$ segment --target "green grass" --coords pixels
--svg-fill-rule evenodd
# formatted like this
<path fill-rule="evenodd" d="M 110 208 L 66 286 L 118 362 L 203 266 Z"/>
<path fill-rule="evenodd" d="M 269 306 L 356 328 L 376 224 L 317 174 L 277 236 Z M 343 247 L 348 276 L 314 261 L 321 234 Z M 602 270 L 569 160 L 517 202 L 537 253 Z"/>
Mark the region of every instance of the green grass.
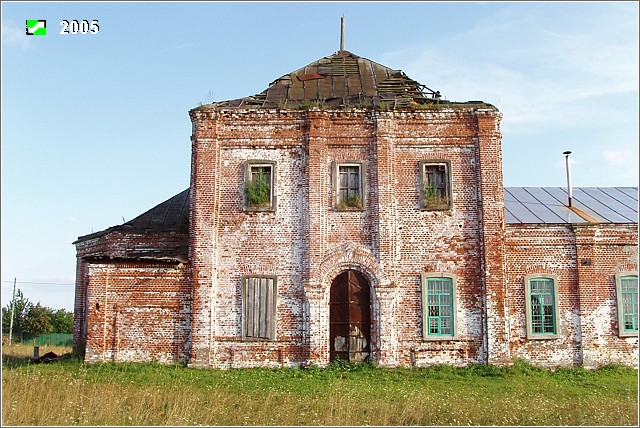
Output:
<path fill-rule="evenodd" d="M 504 368 L 491 366 L 408 368 L 386 369 L 365 365 L 335 364 L 325 369 L 314 367 L 306 369 L 252 369 L 206 370 L 156 364 L 123 363 L 85 364 L 78 360 L 68 360 L 50 364 L 26 365 L 22 359 L 3 359 L 3 425 L 541 425 L 621 425 L 636 426 L 638 422 L 637 369 L 613 366 L 591 371 L 579 368 L 550 371 L 520 363 Z"/>

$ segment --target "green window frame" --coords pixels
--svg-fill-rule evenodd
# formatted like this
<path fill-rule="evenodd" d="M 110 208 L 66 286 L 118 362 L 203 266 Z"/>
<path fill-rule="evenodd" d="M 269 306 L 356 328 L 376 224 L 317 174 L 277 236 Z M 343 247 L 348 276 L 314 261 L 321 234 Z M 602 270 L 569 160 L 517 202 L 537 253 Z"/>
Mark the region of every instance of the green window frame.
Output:
<path fill-rule="evenodd" d="M 457 295 L 456 288 L 457 278 L 455 274 L 441 273 L 426 273 L 421 275 L 422 289 L 423 340 L 451 340 L 456 338 L 457 332 Z"/>
<path fill-rule="evenodd" d="M 558 277 L 554 275 L 538 274 L 525 276 L 525 303 L 527 330 L 527 339 L 553 339 L 559 337 L 559 326 Z"/>
<path fill-rule="evenodd" d="M 615 275 L 617 300 L 618 324 L 618 333 L 620 337 L 638 337 L 638 273 L 626 272 Z"/>

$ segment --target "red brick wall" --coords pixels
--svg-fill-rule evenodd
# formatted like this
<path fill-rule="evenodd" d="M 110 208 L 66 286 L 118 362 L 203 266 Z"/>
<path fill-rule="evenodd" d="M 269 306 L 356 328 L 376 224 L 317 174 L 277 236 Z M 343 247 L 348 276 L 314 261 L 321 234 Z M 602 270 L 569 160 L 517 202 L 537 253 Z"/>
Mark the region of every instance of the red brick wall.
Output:
<path fill-rule="evenodd" d="M 187 359 L 189 354 L 191 322 L 191 289 L 187 267 L 178 263 L 126 262 L 89 263 L 87 268 L 88 272 L 87 285 L 88 296 L 87 303 L 87 327 L 85 360 L 89 362 L 108 361 L 149 361 L 154 360 L 165 363 L 173 363 Z"/>
<path fill-rule="evenodd" d="M 509 364 L 515 357 L 546 366 L 583 364 L 588 367 L 610 362 L 637 364 L 638 339 L 618 337 L 614 274 L 637 270 L 637 226 L 621 225 L 555 226 L 505 225 L 500 126 L 501 113 L 488 105 L 459 105 L 454 108 L 400 112 L 365 111 L 193 110 L 189 264 L 126 260 L 131 249 L 174 248 L 186 239 L 182 234 L 126 234 L 114 232 L 78 243 L 75 331 L 77 347 L 86 343 L 86 360 L 156 360 L 171 362 L 187 358 L 196 367 L 292 366 L 311 363 L 326 365 L 329 359 L 329 288 L 334 278 L 346 269 L 359 270 L 371 285 L 371 353 L 374 360 L 385 366 L 476 363 Z M 420 274 L 446 272 L 457 277 L 456 340 L 423 341 Z M 277 276 L 276 340 L 250 341 L 242 340 L 242 277 L 254 275 Z M 536 273 L 558 275 L 560 338 L 549 340 L 526 340 L 524 275 Z M 277 200 L 276 211 L 252 212 L 243 210 L 244 166 L 249 159 L 275 163 L 274 189 Z M 420 208 L 420 161 L 446 160 L 451 163 L 452 209 L 430 212 Z M 356 160 L 366 165 L 366 203 L 361 211 L 336 211 L 333 163 Z"/>
<path fill-rule="evenodd" d="M 638 243 L 637 226 L 626 225 L 546 226 L 524 225 L 508 225 L 507 230 L 507 278 L 510 333 L 510 346 L 512 357 L 526 360 L 539 365 L 552 366 L 582 365 L 592 367 L 609 363 L 638 364 L 638 337 L 626 338 L 618 337 L 615 273 L 637 271 Z M 550 274 L 558 276 L 559 312 L 559 338 L 546 340 L 527 340 L 526 329 L 524 276 L 528 274 Z"/>
<path fill-rule="evenodd" d="M 129 252 L 152 249 L 157 250 L 168 250 L 172 252 L 186 243 L 188 238 L 184 233 L 173 232 L 155 233 L 124 233 L 120 231 L 114 231 L 98 236 L 81 240 L 76 243 L 77 259 L 75 296 L 74 315 L 74 351 L 84 355 L 88 329 L 88 322 L 87 301 L 93 297 L 89 288 L 90 276 L 90 270 L 97 264 L 104 263 L 104 259 L 121 260 L 127 259 Z M 183 267 L 181 271 L 185 281 L 190 281 L 190 269 Z M 191 305 L 190 293 L 184 304 Z M 145 266 L 145 262 L 138 261 L 138 266 Z"/>
<path fill-rule="evenodd" d="M 371 285 L 371 355 L 381 366 L 484 363 L 509 364 L 513 357 L 548 366 L 582 364 L 590 366 L 613 362 L 637 364 L 638 338 L 618 338 L 614 274 L 637 270 L 637 226 L 619 225 L 555 226 L 505 225 L 499 111 L 489 106 L 471 104 L 432 110 L 376 112 L 369 111 L 191 110 L 193 124 L 189 253 L 189 264 L 126 260 L 131 249 L 174 248 L 187 238 L 180 234 L 125 234 L 114 232 L 77 243 L 78 257 L 75 324 L 76 347 L 86 344 L 87 361 L 155 359 L 169 363 L 187 358 L 194 367 L 292 366 L 311 363 L 326 365 L 329 360 L 329 288 L 334 278 L 346 269 L 359 270 Z M 444 272 L 457 277 L 456 340 L 423 341 L 420 274 Z M 532 273 L 555 274 L 559 279 L 560 338 L 549 340 L 526 340 L 524 276 Z M 242 277 L 253 275 L 277 276 L 276 340 L 242 340 Z M 244 166 L 249 159 L 275 163 L 274 189 L 277 200 L 276 211 L 253 212 L 243 211 Z M 451 168 L 452 209 L 430 212 L 420 208 L 420 161 L 448 160 Z M 366 203 L 361 211 L 336 211 L 332 165 L 344 161 L 357 161 L 366 164 Z"/>
<path fill-rule="evenodd" d="M 332 280 L 344 269 L 358 269 L 372 284 L 372 355 L 382 365 L 483 362 L 486 358 L 482 312 L 483 302 L 482 209 L 492 216 L 485 239 L 500 243 L 503 236 L 502 191 L 499 124 L 500 115 L 494 108 L 452 108 L 420 112 L 310 111 L 193 111 L 192 232 L 194 275 L 193 338 L 192 365 L 225 367 L 328 362 L 328 290 Z M 459 341 L 423 343 L 420 300 L 420 273 L 445 271 L 458 276 Z M 241 342 L 241 277 L 254 274 L 278 276 L 277 340 L 272 342 Z M 422 211 L 419 206 L 419 161 L 430 159 L 450 159 L 453 173 L 453 208 L 449 211 Z M 275 212 L 243 212 L 243 161 L 259 159 L 276 162 L 275 186 L 278 204 Z M 367 202 L 362 211 L 336 212 L 331 168 L 334 161 L 362 161 L 366 162 Z M 502 252 L 489 261 L 500 267 Z M 489 154 L 480 157 L 480 143 Z M 481 161 L 486 171 L 478 171 Z"/>

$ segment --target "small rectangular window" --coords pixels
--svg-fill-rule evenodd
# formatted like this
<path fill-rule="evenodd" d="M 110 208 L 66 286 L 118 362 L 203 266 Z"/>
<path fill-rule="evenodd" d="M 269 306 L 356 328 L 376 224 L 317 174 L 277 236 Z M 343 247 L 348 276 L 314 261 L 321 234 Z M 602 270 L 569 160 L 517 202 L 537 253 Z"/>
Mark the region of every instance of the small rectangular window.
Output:
<path fill-rule="evenodd" d="M 261 161 L 248 161 L 245 165 L 245 186 L 244 190 L 245 196 L 245 210 L 254 211 L 268 211 L 275 210 L 274 184 L 275 164 L 271 162 Z"/>
<path fill-rule="evenodd" d="M 455 275 L 442 273 L 422 274 L 423 312 L 423 340 L 450 340 L 454 338 L 455 334 L 456 293 L 455 288 L 456 286 Z"/>
<path fill-rule="evenodd" d="M 430 161 L 428 162 L 421 162 L 420 190 L 421 196 L 421 208 L 428 210 L 445 210 L 451 208 L 450 170 L 450 161 Z"/>
<path fill-rule="evenodd" d="M 365 204 L 364 177 L 364 164 L 355 162 L 353 163 L 340 163 L 334 164 L 334 175 L 336 198 L 336 208 L 339 210 L 362 210 Z"/>
<path fill-rule="evenodd" d="M 558 334 L 558 310 L 557 279 L 553 276 L 531 275 L 526 275 L 525 280 L 526 287 L 525 294 L 526 305 L 525 309 L 527 320 L 527 336 L 531 339 L 557 338 Z"/>
<path fill-rule="evenodd" d="M 623 337 L 628 336 L 638 336 L 638 279 L 637 275 L 619 274 L 616 277 L 617 306 L 618 314 L 619 335 Z"/>
<path fill-rule="evenodd" d="M 276 303 L 276 277 L 245 277 L 243 282 L 242 299 L 242 333 L 244 339 L 262 339 L 271 340 L 275 339 Z"/>
<path fill-rule="evenodd" d="M 553 289 L 553 281 L 549 279 L 536 279 L 530 281 L 531 315 L 531 326 L 533 334 L 544 334 L 548 333 L 555 334 L 556 332 L 555 327 Z"/>

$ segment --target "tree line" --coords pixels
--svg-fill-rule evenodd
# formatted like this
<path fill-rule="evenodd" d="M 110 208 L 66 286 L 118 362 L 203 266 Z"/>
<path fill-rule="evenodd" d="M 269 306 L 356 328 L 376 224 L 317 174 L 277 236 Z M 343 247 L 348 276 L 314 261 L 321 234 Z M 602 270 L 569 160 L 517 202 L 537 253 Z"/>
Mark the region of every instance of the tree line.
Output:
<path fill-rule="evenodd" d="M 13 338 L 22 340 L 23 336 L 27 334 L 34 337 L 43 333 L 73 333 L 73 312 L 66 311 L 65 309 L 54 309 L 41 305 L 39 302 L 35 304 L 25 297 L 22 291 L 18 289 L 15 296 L 13 313 Z M 11 302 L 8 305 L 2 308 L 2 330 L 3 334 L 9 334 L 11 319 Z"/>

